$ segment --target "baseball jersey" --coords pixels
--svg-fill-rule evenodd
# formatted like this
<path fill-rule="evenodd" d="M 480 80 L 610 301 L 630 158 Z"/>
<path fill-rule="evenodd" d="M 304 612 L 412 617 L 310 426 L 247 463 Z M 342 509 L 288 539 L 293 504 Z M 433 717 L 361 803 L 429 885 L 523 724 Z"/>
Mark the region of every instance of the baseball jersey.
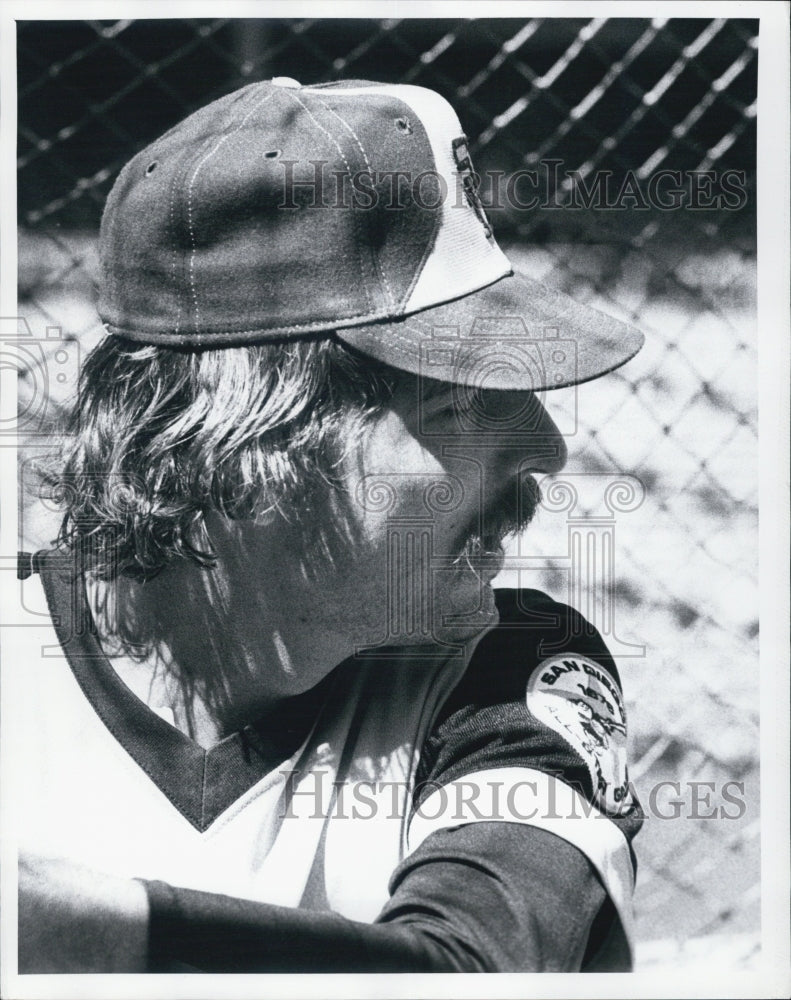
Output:
<path fill-rule="evenodd" d="M 146 880 L 156 925 L 169 905 L 167 887 L 178 887 L 174 905 L 182 914 L 196 893 L 237 900 L 230 924 L 256 919 L 245 901 L 370 924 L 393 919 L 402 881 L 416 887 L 415 860 L 427 857 L 454 830 L 462 831 L 471 852 L 495 823 L 513 838 L 501 848 L 519 864 L 521 830 L 540 831 L 548 848 L 562 842 L 584 855 L 607 893 L 585 961 L 593 968 L 624 967 L 632 925 L 631 904 L 635 869 L 631 841 L 643 818 L 629 784 L 625 758 L 626 718 L 617 670 L 600 636 L 578 613 L 535 590 L 497 591 L 500 625 L 465 647 L 380 648 L 340 663 L 317 687 L 280 705 L 277 715 L 250 725 L 204 750 L 135 696 L 121 681 L 97 641 L 81 576 L 69 558 L 51 551 L 22 560 L 28 627 L 17 629 L 6 663 L 6 693 L 16 707 L 10 739 L 18 762 L 12 790 L 18 842 L 24 849 L 67 858 L 112 874 Z"/>

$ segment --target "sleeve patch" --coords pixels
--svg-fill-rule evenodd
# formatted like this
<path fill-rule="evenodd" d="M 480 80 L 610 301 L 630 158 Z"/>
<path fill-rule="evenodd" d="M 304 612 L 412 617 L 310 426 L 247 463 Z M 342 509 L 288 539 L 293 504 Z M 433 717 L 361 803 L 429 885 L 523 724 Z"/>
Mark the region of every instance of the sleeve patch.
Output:
<path fill-rule="evenodd" d="M 618 815 L 628 812 L 634 804 L 629 785 L 626 757 L 626 717 L 621 692 L 609 672 L 593 660 L 575 653 L 553 656 L 541 662 L 531 675 L 527 686 L 526 703 L 529 714 L 560 735 L 584 761 L 589 770 L 594 790 L 594 802 L 605 812 Z"/>

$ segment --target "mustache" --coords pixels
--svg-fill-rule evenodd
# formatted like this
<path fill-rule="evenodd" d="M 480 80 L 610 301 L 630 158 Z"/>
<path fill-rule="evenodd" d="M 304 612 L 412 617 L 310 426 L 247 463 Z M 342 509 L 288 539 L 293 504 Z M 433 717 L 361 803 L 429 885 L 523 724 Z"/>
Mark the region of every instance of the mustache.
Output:
<path fill-rule="evenodd" d="M 536 480 L 531 474 L 525 474 L 508 485 L 482 513 L 480 521 L 476 519 L 462 535 L 458 561 L 501 551 L 506 537 L 520 533 L 526 529 L 533 519 L 541 502 L 542 492 Z"/>

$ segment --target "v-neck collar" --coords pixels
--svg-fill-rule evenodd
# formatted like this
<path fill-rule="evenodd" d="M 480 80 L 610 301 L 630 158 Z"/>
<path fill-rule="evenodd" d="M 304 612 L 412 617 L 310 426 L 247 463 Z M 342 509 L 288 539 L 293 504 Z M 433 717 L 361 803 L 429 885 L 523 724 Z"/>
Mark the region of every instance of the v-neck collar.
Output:
<path fill-rule="evenodd" d="M 100 646 L 86 596 L 84 578 L 74 562 L 53 551 L 36 554 L 35 563 L 39 569 L 53 625 L 75 679 L 104 725 L 175 807 L 197 830 L 203 832 L 230 806 L 259 781 L 294 754 L 309 733 L 328 694 L 332 673 L 311 690 L 288 700 L 277 713 L 277 721 L 267 718 L 266 727 L 251 725 L 230 735 L 206 750 L 155 713 L 123 683 Z"/>

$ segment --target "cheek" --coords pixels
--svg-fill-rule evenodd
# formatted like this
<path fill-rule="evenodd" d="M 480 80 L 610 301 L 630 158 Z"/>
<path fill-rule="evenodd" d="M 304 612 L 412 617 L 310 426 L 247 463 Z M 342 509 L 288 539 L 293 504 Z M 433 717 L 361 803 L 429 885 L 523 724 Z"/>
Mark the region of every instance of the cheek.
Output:
<path fill-rule="evenodd" d="M 427 500 L 429 492 L 435 487 L 432 478 L 402 473 L 368 473 L 356 492 L 354 509 L 361 543 L 370 553 L 385 552 L 395 539 L 406 531 L 419 532 L 437 520 L 432 514 Z"/>
<path fill-rule="evenodd" d="M 444 512 L 451 498 L 457 504 L 464 489 L 458 489 L 458 480 L 449 474 L 439 459 L 410 435 L 393 433 L 394 428 L 386 427 L 367 441 L 353 470 L 349 470 L 346 475 L 347 490 L 358 519 L 367 538 L 378 538 L 387 532 L 387 521 L 400 518 L 431 519 Z"/>
<path fill-rule="evenodd" d="M 483 499 L 483 481 L 490 471 L 486 462 L 490 456 L 444 454 L 440 438 L 423 441 L 398 414 L 391 411 L 366 428 L 357 448 L 347 461 L 344 471 L 345 484 L 358 539 L 370 558 L 376 553 L 386 562 L 388 549 L 398 549 L 410 533 L 419 551 L 425 551 L 425 533 L 431 534 L 430 550 L 440 556 L 456 555 L 471 529 L 475 530 Z"/>

